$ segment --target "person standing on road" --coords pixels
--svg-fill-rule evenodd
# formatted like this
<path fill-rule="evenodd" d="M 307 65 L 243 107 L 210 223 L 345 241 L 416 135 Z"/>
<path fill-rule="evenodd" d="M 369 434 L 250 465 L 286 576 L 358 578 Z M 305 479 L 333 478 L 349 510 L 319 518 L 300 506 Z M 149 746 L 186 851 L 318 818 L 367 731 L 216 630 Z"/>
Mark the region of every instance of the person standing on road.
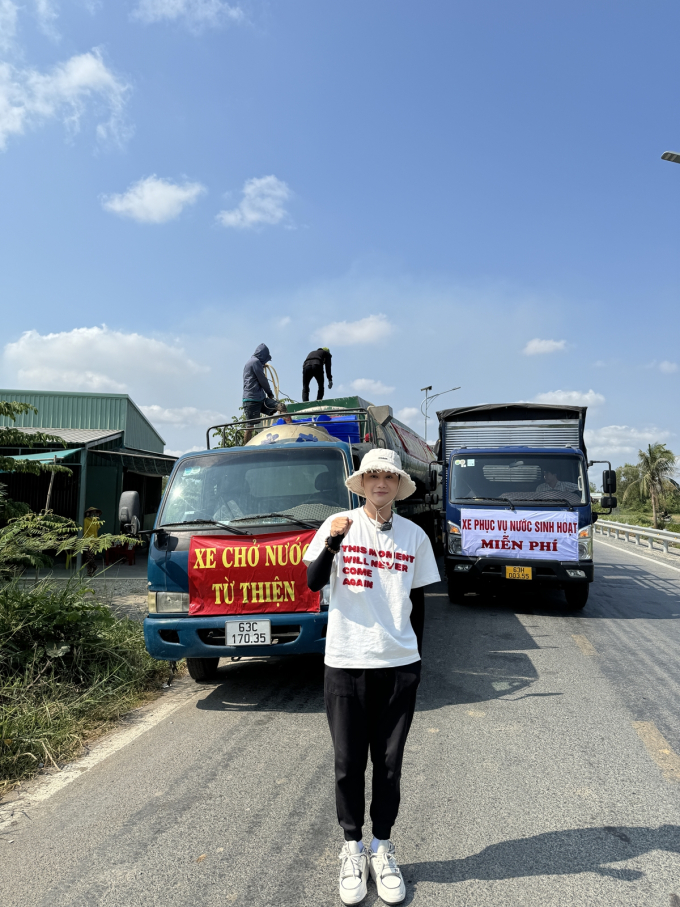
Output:
<path fill-rule="evenodd" d="M 303 379 L 302 402 L 309 401 L 310 385 L 311 380 L 315 379 L 318 385 L 317 396 L 317 400 L 322 400 L 324 396 L 324 367 L 327 376 L 329 389 L 331 389 L 333 384 L 331 369 L 331 363 L 332 357 L 328 348 L 319 348 L 309 353 L 303 365 Z"/>
<path fill-rule="evenodd" d="M 245 365 L 243 375 L 243 407 L 245 420 L 258 420 L 261 414 L 270 415 L 276 412 L 286 411 L 284 405 L 277 403 L 263 367 L 272 359 L 270 352 L 266 344 L 259 344 Z M 244 432 L 244 444 L 250 440 L 253 432 L 250 426 Z"/>
<path fill-rule="evenodd" d="M 392 503 L 409 497 L 417 487 L 401 466 L 400 457 L 391 450 L 373 449 L 364 456 L 359 469 L 345 483 L 353 493 L 366 498 L 364 507 L 331 516 L 319 529 L 305 554 L 309 588 L 316 592 L 331 580 L 326 646 L 324 698 L 335 755 L 335 790 L 338 821 L 344 831 L 345 843 L 340 854 L 339 893 L 344 905 L 358 904 L 366 896 L 368 874 L 374 879 L 379 896 L 388 904 L 398 904 L 405 898 L 405 885 L 390 837 L 400 804 L 400 782 L 404 748 L 413 717 L 421 670 L 421 653 L 424 618 L 424 587 L 441 580 L 429 538 L 418 525 L 392 512 Z M 362 842 L 365 773 L 369 750 L 373 766 L 371 813 L 373 839 L 368 847 Z"/>

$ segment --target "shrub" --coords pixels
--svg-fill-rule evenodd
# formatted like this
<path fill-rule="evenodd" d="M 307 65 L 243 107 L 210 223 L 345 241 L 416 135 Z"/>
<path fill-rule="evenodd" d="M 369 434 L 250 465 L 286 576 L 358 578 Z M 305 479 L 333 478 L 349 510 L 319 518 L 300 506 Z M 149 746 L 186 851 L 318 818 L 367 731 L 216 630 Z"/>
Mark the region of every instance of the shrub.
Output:
<path fill-rule="evenodd" d="M 145 651 L 142 624 L 128 619 L 118 619 L 92 597 L 92 591 L 75 579 L 63 585 L 46 581 L 30 587 L 13 580 L 0 589 L 0 791 L 36 771 L 41 763 L 59 765 L 79 752 L 84 739 L 96 733 L 143 698 L 145 691 L 158 687 L 167 674 L 167 664 L 153 660 Z"/>

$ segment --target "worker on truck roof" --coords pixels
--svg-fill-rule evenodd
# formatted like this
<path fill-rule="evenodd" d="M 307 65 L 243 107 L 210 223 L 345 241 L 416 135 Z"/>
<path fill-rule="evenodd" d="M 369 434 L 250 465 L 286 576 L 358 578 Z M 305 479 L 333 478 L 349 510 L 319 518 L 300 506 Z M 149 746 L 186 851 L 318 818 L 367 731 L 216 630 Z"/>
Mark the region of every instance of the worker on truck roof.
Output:
<path fill-rule="evenodd" d="M 316 349 L 309 353 L 303 365 L 303 383 L 302 398 L 303 402 L 309 401 L 310 385 L 311 380 L 315 379 L 318 385 L 317 396 L 317 400 L 322 400 L 324 396 L 324 367 L 328 381 L 329 389 L 331 389 L 333 384 L 331 369 L 331 361 L 332 357 L 329 349 L 324 347 Z"/>
<path fill-rule="evenodd" d="M 261 414 L 270 415 L 278 411 L 285 412 L 285 407 L 276 401 L 263 367 L 272 359 L 269 349 L 266 344 L 259 344 L 245 365 L 243 375 L 243 401 L 244 419 L 249 420 L 258 420 Z M 248 427 L 244 434 L 244 445 L 252 438 L 252 428 Z"/>

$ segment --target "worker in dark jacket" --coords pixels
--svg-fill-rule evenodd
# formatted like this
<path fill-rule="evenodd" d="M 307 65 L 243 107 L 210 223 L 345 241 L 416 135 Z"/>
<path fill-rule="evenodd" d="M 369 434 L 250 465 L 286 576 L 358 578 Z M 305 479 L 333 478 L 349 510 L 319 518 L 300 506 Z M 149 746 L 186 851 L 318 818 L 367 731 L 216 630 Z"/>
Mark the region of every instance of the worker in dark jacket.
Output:
<path fill-rule="evenodd" d="M 324 366 L 328 380 L 329 390 L 332 386 L 331 361 L 332 357 L 328 348 L 319 348 L 309 353 L 303 365 L 303 384 L 302 401 L 309 401 L 310 383 L 312 378 L 316 379 L 318 385 L 317 400 L 322 400 L 324 396 Z"/>
<path fill-rule="evenodd" d="M 278 411 L 279 407 L 264 370 L 264 366 L 272 359 L 270 352 L 266 344 L 260 344 L 246 363 L 243 374 L 243 407 L 245 420 L 254 420 L 259 419 L 261 414 L 270 415 Z M 252 436 L 252 429 L 248 428 L 244 435 L 244 444 L 248 442 Z"/>

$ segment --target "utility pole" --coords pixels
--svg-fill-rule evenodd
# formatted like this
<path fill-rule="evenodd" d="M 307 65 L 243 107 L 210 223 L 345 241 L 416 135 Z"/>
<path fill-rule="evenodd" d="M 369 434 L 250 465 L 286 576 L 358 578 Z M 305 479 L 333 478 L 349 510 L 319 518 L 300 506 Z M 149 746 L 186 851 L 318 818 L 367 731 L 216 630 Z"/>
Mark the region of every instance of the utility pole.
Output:
<path fill-rule="evenodd" d="M 425 392 L 426 395 L 424 403 L 425 404 L 424 419 L 424 439 L 427 444 L 427 427 L 428 417 L 427 413 L 428 407 L 428 392 L 432 390 L 432 386 L 427 386 L 429 387 L 421 388 L 421 392 Z M 421 403 L 421 412 L 423 411 Z"/>
<path fill-rule="evenodd" d="M 428 409 L 431 402 L 438 397 L 456 390 L 460 389 L 461 386 L 456 387 L 443 392 L 428 396 L 430 390 L 432 390 L 432 386 L 428 386 L 420 389 L 426 393 L 425 399 L 421 404 L 421 411 L 424 416 L 424 424 L 425 428 L 424 435 L 425 442 L 427 443 L 427 433 L 428 413 Z"/>

